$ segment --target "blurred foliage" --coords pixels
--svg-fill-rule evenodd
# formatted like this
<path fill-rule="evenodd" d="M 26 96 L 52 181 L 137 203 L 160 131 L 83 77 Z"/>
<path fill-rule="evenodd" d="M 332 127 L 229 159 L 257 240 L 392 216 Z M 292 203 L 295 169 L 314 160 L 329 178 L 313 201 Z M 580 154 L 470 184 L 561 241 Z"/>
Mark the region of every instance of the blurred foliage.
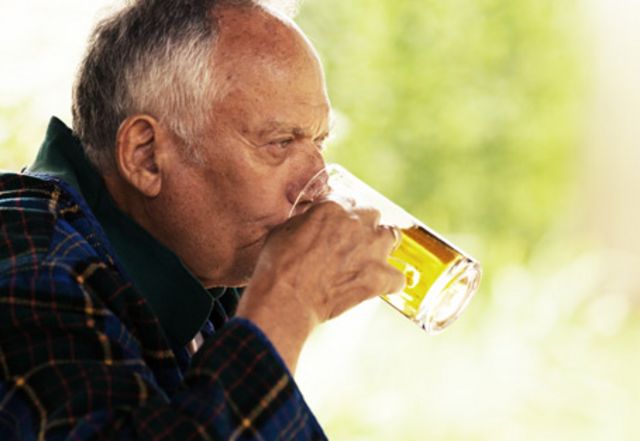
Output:
<path fill-rule="evenodd" d="M 336 139 L 329 149 L 329 159 L 343 164 L 438 231 L 449 236 L 482 261 L 488 275 L 505 263 L 526 262 L 559 211 L 573 173 L 571 160 L 578 140 L 577 111 L 581 89 L 579 56 L 573 37 L 577 31 L 573 3 L 548 0 L 449 0 L 406 1 L 386 0 L 346 2 L 338 0 L 306 1 L 297 20 L 316 45 L 325 64 L 330 98 L 336 111 Z"/>
<path fill-rule="evenodd" d="M 618 362 L 640 330 L 629 325 L 628 299 L 611 289 L 605 270 L 609 258 L 591 251 L 571 229 L 574 185 L 581 166 L 584 109 L 589 82 L 581 5 L 574 1 L 526 0 L 372 1 L 306 0 L 297 20 L 319 51 L 325 65 L 329 94 L 336 112 L 334 140 L 329 144 L 328 159 L 343 165 L 479 259 L 486 271 L 479 295 L 461 320 L 441 337 L 427 338 L 400 316 L 384 308 L 358 323 L 355 313 L 322 331 L 302 364 L 301 384 L 330 435 L 343 440 L 460 440 L 627 439 L 634 432 L 628 408 L 640 409 L 634 394 L 640 393 L 639 387 L 623 388 L 617 383 L 634 377 L 638 362 Z"/>
<path fill-rule="evenodd" d="M 30 106 L 28 102 L 24 102 L 11 106 L 4 106 L 0 105 L 0 170 L 18 171 L 32 162 L 38 148 L 43 138 L 47 121 L 35 121 L 30 111 Z"/>

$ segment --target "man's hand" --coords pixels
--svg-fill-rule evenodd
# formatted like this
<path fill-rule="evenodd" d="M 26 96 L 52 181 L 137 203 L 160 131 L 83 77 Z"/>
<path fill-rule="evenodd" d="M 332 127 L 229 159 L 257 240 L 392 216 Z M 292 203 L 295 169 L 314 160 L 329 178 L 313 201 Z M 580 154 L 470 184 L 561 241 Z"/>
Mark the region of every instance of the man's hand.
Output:
<path fill-rule="evenodd" d="M 372 210 L 347 211 L 335 202 L 323 202 L 274 229 L 269 236 L 258 261 L 252 280 L 246 288 L 237 310 L 237 315 L 249 319 L 262 329 L 278 350 L 289 368 L 293 372 L 303 344 L 315 326 L 340 314 L 367 298 L 401 290 L 405 280 L 404 276 L 386 261 L 393 248 L 395 239 L 389 228 L 378 226 L 379 212 Z"/>

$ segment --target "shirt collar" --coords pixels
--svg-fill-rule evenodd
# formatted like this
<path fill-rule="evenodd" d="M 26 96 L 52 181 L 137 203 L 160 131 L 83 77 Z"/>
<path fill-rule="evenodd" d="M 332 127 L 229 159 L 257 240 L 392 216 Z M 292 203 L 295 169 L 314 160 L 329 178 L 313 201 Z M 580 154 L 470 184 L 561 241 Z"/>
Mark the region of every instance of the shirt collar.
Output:
<path fill-rule="evenodd" d="M 196 335 L 210 315 L 213 304 L 212 296 L 219 297 L 225 292 L 224 287 L 207 291 L 189 271 L 175 254 L 161 244 L 131 218 L 118 209 L 108 192 L 100 174 L 89 162 L 79 141 L 62 121 L 53 117 L 49 124 L 45 139 L 29 172 L 40 173 L 60 179 L 73 187 L 82 194 L 104 230 L 116 254 L 117 259 L 146 299 L 158 317 L 164 330 L 172 344 L 183 346 Z"/>

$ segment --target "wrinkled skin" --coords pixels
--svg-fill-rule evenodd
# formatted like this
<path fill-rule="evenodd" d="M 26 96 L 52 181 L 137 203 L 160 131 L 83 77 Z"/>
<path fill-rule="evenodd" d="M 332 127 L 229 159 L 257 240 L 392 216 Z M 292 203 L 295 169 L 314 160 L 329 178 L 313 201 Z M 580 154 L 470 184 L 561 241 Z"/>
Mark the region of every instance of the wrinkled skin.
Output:
<path fill-rule="evenodd" d="M 294 24 L 260 9 L 247 10 L 228 8 L 217 11 L 219 35 L 213 54 L 216 87 L 225 92 L 214 103 L 211 124 L 203 135 L 206 142 L 201 146 L 204 164 L 195 164 L 175 147 L 179 141 L 150 115 L 131 115 L 118 131 L 117 150 L 118 172 L 104 177 L 108 187 L 117 204 L 159 240 L 176 253 L 205 286 L 246 286 L 236 314 L 254 322 L 270 339 L 292 371 L 304 342 L 314 327 L 369 297 L 400 290 L 404 277 L 385 261 L 394 243 L 394 236 L 378 225 L 378 213 L 348 211 L 331 202 L 320 203 L 287 221 L 292 205 L 305 183 L 323 167 L 322 144 L 329 132 L 329 106 L 321 64 L 309 42 Z"/>

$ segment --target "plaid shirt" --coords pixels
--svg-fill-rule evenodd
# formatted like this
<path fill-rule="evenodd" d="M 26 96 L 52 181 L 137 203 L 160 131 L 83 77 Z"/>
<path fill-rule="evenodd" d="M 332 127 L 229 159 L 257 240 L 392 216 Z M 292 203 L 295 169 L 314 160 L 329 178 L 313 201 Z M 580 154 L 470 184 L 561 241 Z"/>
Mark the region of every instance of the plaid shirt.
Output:
<path fill-rule="evenodd" d="M 217 331 L 209 320 L 201 330 L 206 340 L 192 359 L 185 348 L 172 345 L 151 307 L 120 266 L 101 227 L 81 196 L 63 182 L 20 174 L 0 174 L 0 440 L 82 440 L 97 439 L 254 440 L 325 439 L 325 436 L 275 349 L 259 329 L 246 320 L 226 317 L 223 302 L 216 301 Z"/>

